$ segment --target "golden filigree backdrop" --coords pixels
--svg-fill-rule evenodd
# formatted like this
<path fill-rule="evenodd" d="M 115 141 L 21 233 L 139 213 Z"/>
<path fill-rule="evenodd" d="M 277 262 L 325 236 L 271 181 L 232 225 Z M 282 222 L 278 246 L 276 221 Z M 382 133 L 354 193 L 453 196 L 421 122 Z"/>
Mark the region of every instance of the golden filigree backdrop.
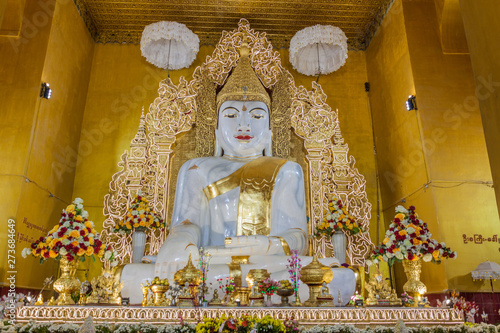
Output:
<path fill-rule="evenodd" d="M 351 49 L 365 49 L 393 0 L 199 0 L 74 0 L 95 42 L 110 43 L 139 43 L 142 31 L 146 25 L 162 20 L 179 22 L 184 24 L 199 36 L 201 44 L 215 45 L 220 38 L 222 30 L 231 31 L 241 18 L 247 18 L 254 30 L 267 32 L 268 38 L 275 48 L 289 47 L 289 41 L 296 32 L 306 27 L 318 24 L 339 26 L 345 33 Z"/>

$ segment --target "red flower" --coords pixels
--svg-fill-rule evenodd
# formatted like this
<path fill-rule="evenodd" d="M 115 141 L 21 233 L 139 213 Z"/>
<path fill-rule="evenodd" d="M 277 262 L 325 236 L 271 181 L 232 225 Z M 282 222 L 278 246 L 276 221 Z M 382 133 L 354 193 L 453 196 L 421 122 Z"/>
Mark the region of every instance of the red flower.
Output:
<path fill-rule="evenodd" d="M 80 235 L 83 236 L 85 235 L 85 230 L 80 230 Z"/>

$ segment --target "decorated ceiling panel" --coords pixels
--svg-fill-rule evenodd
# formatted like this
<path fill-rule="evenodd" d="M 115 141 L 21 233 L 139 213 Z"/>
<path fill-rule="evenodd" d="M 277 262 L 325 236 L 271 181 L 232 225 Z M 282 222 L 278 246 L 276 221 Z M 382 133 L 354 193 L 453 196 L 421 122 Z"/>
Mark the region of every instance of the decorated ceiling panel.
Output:
<path fill-rule="evenodd" d="M 288 47 L 290 40 L 296 32 L 306 27 L 318 24 L 338 26 L 346 33 L 350 49 L 365 49 L 393 0 L 266 0 L 262 1 L 256 0 L 74 0 L 91 34 L 96 42 L 109 43 L 139 43 L 142 31 L 146 25 L 163 20 L 181 22 L 199 36 L 201 44 L 217 44 L 223 30 L 230 31 L 236 27 L 240 18 L 246 18 L 254 30 L 266 32 L 269 39 L 276 48 Z"/>

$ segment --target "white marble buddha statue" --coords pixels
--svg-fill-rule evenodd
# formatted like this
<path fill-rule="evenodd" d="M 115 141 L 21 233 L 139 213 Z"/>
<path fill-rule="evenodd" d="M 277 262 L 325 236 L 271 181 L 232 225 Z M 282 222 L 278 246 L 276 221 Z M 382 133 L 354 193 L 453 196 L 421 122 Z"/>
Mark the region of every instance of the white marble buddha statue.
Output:
<path fill-rule="evenodd" d="M 126 283 L 121 295 L 131 298 L 131 303 L 141 299 L 140 289 L 132 286 L 155 276 L 171 280 L 176 272 L 185 266 L 190 253 L 195 264 L 199 256 L 198 248 L 202 247 L 212 254 L 208 280 L 215 285 L 217 279 L 235 275 L 227 264 L 232 261 L 232 256 L 249 256 L 248 264 L 241 264 L 242 281 L 245 286 L 245 277 L 250 269 L 261 268 L 266 269 L 274 280 L 288 279 L 287 260 L 292 250 L 297 250 L 300 255 L 306 255 L 308 245 L 304 182 L 302 169 L 297 163 L 271 156 L 270 103 L 269 95 L 251 67 L 247 48 L 242 45 L 240 61 L 217 97 L 218 119 L 215 156 L 198 158 L 187 161 L 181 168 L 179 172 L 170 232 L 156 257 L 150 258 L 152 264 L 131 264 L 124 267 L 121 280 Z M 344 284 L 345 300 L 353 294 L 355 286 L 354 274 L 351 270 L 335 269 L 331 287 L 341 289 L 336 283 Z M 336 258 L 325 258 L 320 261 L 327 265 L 338 265 Z M 306 299 L 308 293 L 307 286 L 300 289 L 301 298 Z M 311 261 L 312 257 L 302 257 L 304 267 Z"/>

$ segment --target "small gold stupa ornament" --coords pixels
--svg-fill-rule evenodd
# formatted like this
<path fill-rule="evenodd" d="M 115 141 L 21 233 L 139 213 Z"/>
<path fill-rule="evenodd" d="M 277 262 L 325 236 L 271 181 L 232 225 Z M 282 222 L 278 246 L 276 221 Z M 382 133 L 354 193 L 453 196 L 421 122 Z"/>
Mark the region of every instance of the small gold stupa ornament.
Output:
<path fill-rule="evenodd" d="M 192 256 L 193 255 L 189 254 L 188 262 L 186 266 L 175 273 L 174 278 L 178 285 L 183 286 L 188 282 L 190 286 L 197 286 L 201 283 L 201 279 L 200 272 L 192 263 Z"/>
<path fill-rule="evenodd" d="M 309 299 L 304 302 L 304 306 L 310 307 L 311 306 L 317 306 L 318 302 L 317 297 L 319 296 L 321 285 L 322 287 L 323 282 L 330 283 L 333 278 L 333 273 L 329 267 L 324 265 L 319 262 L 316 254 L 314 254 L 312 262 L 306 266 L 302 268 L 300 272 L 301 276 L 300 278 L 302 282 L 308 285 L 309 289 Z"/>
<path fill-rule="evenodd" d="M 186 298 L 192 299 L 192 306 L 198 306 L 198 302 L 197 297 L 194 296 L 198 294 L 197 288 L 201 282 L 201 272 L 193 265 L 192 260 L 192 256 L 190 252 L 187 265 L 183 268 L 178 271 L 174 274 L 174 279 L 179 286 L 188 286 L 190 290 L 189 291 L 189 297 L 183 295 L 179 296 L 179 300 Z M 188 302 L 184 302 L 184 305 L 179 306 L 187 306 Z"/>

